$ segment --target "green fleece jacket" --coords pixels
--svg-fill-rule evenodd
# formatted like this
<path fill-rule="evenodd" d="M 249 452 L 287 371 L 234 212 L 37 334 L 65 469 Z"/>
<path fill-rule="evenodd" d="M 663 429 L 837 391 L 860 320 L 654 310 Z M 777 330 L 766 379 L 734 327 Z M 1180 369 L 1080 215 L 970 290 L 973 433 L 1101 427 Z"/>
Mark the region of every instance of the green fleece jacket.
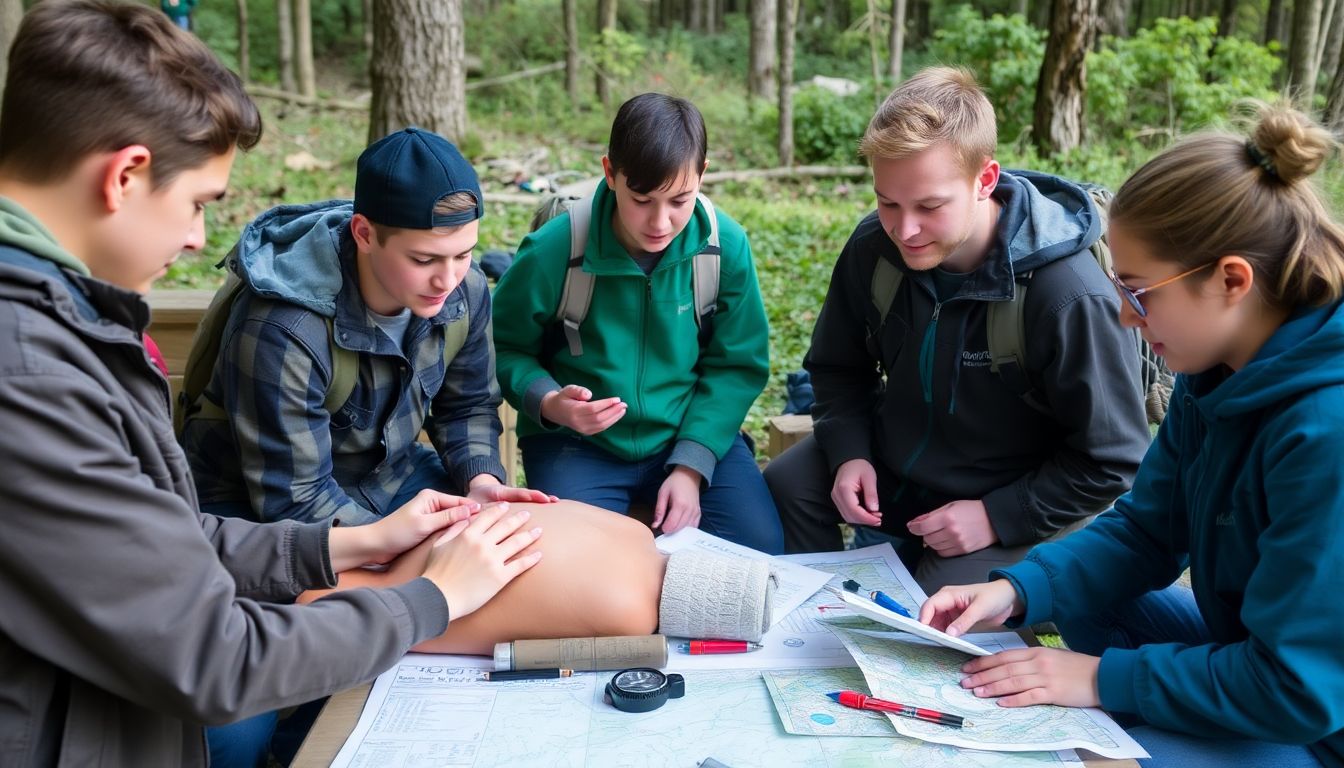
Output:
<path fill-rule="evenodd" d="M 569 215 L 560 215 L 523 240 L 514 263 L 495 288 L 493 317 L 498 376 L 505 398 L 523 415 L 518 424 L 519 437 L 560 429 L 540 417 L 541 397 L 570 383 L 587 387 L 596 398 L 618 396 L 629 405 L 626 415 L 609 429 L 589 437 L 596 445 L 628 461 L 640 460 L 674 445 L 668 464 L 688 465 L 708 480 L 730 446 L 755 398 L 761 393 L 768 375 L 768 327 L 748 240 L 742 228 L 726 214 L 716 211 L 722 253 L 719 291 L 712 336 L 703 351 L 698 343 L 693 294 L 693 258 L 706 245 L 710 230 L 709 212 L 699 203 L 684 231 L 672 241 L 654 271 L 646 276 L 616 238 L 612 225 L 616 198 L 603 181 L 596 194 L 582 269 L 597 276 L 588 315 L 579 330 L 584 354 L 574 358 L 564 343 L 547 344 L 559 305 L 570 252 Z M 544 348 L 559 347 L 546 362 Z"/>

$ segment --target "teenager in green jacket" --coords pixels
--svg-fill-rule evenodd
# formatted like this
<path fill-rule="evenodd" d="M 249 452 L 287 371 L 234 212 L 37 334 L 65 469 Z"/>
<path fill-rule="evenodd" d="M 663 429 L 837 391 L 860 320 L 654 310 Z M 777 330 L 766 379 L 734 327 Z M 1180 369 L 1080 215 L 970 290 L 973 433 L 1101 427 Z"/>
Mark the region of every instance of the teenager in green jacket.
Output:
<path fill-rule="evenodd" d="M 625 514 L 633 502 L 654 504 L 654 525 L 667 533 L 693 526 L 768 553 L 782 552 L 782 532 L 775 506 L 739 428 L 768 376 L 768 328 L 748 241 L 741 226 L 697 195 L 706 162 L 706 134 L 702 115 L 686 100 L 649 92 L 623 103 L 613 124 L 603 178 L 593 196 L 575 204 L 592 212 L 580 268 L 595 277 L 588 312 L 571 340 L 556 319 L 571 255 L 571 215 L 560 215 L 523 240 L 514 263 L 495 288 L 493 317 L 499 382 L 506 398 L 519 412 L 519 443 L 529 486 Z M 694 292 L 696 256 L 711 245 L 715 230 L 720 245 L 719 288 L 710 316 L 699 319 Z"/>

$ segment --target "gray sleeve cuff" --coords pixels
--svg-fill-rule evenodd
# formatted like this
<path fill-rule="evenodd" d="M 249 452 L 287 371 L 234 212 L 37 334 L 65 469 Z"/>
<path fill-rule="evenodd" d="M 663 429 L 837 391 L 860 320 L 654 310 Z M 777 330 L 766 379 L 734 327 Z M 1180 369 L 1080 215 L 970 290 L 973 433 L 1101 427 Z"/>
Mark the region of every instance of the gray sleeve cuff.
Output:
<path fill-rule="evenodd" d="M 559 429 L 559 426 L 544 419 L 541 414 L 541 402 L 544 396 L 554 391 L 558 391 L 562 388 L 559 383 L 549 376 L 542 376 L 533 381 L 528 387 L 524 394 L 522 403 L 525 414 L 543 428 L 552 430 Z"/>
<path fill-rule="evenodd" d="M 329 547 L 329 536 L 335 520 L 311 524 L 293 524 L 291 530 L 292 561 L 294 569 L 293 580 L 301 590 L 332 588 L 336 586 L 336 575 L 332 568 Z"/>
<path fill-rule="evenodd" d="M 500 460 L 493 456 L 477 456 L 470 459 L 460 468 L 449 469 L 450 473 L 456 475 L 459 483 L 460 495 L 465 496 L 469 490 L 468 486 L 471 480 L 477 476 L 483 474 L 491 475 L 504 484 L 504 478 L 506 474 L 503 466 Z"/>
<path fill-rule="evenodd" d="M 411 644 L 415 645 L 443 634 L 450 622 L 449 609 L 442 593 L 429 579 L 421 577 L 391 589 L 406 605 L 412 638 Z"/>
<path fill-rule="evenodd" d="M 665 465 L 665 469 L 669 471 L 675 466 L 680 465 L 691 469 L 701 474 L 703 487 L 709 487 L 717 464 L 717 459 L 711 450 L 698 443 L 690 440 L 678 440 Z"/>

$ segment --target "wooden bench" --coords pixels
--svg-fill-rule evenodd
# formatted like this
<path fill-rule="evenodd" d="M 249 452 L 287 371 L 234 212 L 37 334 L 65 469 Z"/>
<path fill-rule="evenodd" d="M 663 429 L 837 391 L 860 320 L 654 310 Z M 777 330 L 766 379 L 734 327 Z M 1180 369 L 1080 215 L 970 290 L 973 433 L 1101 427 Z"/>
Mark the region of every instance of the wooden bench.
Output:
<path fill-rule="evenodd" d="M 782 452 L 813 432 L 812 416 L 808 415 L 780 415 L 772 417 L 768 420 L 768 436 L 767 455 L 772 459 L 778 457 Z"/>
<path fill-rule="evenodd" d="M 182 375 L 195 333 L 214 294 L 212 290 L 184 290 L 153 291 L 147 297 L 152 309 L 152 322 L 148 331 L 165 358 L 174 399 L 181 387 Z M 502 403 L 498 412 L 503 426 L 500 440 L 500 454 L 506 473 L 505 482 L 510 485 L 517 476 L 518 450 L 515 430 L 517 414 L 508 403 Z M 427 436 L 422 432 L 420 440 L 428 442 Z"/>

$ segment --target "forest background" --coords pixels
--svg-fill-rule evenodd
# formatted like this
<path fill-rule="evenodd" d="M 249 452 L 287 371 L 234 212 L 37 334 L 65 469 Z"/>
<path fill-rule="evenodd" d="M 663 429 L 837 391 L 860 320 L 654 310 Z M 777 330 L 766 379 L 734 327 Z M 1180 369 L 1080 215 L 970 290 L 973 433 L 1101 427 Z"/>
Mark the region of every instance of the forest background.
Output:
<path fill-rule="evenodd" d="M 932 63 L 965 66 L 974 72 L 997 110 L 1002 165 L 1046 171 L 1115 188 L 1144 161 L 1184 134 L 1237 120 L 1245 100 L 1287 93 L 1337 130 L 1344 125 L 1344 77 L 1339 77 L 1344 28 L 1344 0 L 1010 0 L 970 3 L 915 0 L 201 0 L 192 17 L 193 30 L 248 83 L 262 109 L 267 131 L 260 145 L 237 161 L 228 198 L 209 210 L 206 250 L 181 259 L 159 287 L 213 288 L 223 280 L 217 265 L 249 220 L 274 205 L 352 196 L 355 159 L 368 141 L 412 122 L 451 136 L 478 168 L 488 199 L 478 252 L 515 249 L 544 190 L 598 175 L 613 112 L 625 98 L 651 89 L 687 97 L 703 111 L 709 131 L 711 179 L 705 192 L 748 229 L 771 325 L 771 380 L 748 417 L 747 427 L 764 446 L 764 420 L 782 410 L 785 373 L 799 369 L 836 257 L 853 227 L 874 205 L 871 181 L 856 154 L 857 141 L 879 100 L 904 76 Z M 7 47 L 26 2 L 0 0 L 0 43 Z M 1334 211 L 1344 199 L 1344 174 L 1334 162 L 1321 179 Z"/>

